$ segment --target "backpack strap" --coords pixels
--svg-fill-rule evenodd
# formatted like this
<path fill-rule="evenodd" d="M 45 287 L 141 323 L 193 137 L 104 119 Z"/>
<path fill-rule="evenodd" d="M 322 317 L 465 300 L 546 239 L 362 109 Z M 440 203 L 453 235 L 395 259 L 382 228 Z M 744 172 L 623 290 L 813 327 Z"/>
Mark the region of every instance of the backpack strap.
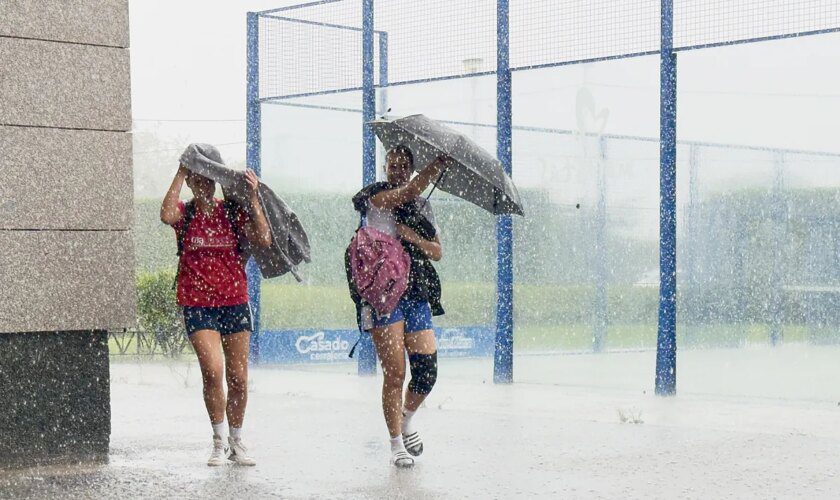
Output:
<path fill-rule="evenodd" d="M 348 356 L 349 358 L 353 358 L 355 352 L 357 347 L 361 340 L 363 334 L 360 329 L 360 334 L 358 338 L 354 344 L 349 352 Z"/>
<path fill-rule="evenodd" d="M 236 202 L 226 199 L 223 203 L 223 208 L 227 218 L 230 223 L 233 233 L 236 239 L 236 253 L 241 256 L 243 252 L 240 235 L 240 230 L 237 224 L 237 210 L 239 206 Z"/>
<path fill-rule="evenodd" d="M 194 200 L 191 200 L 185 203 L 185 207 L 183 219 L 181 226 L 181 230 L 177 232 L 177 250 L 176 255 L 180 257 L 183 253 L 185 237 L 189 226 L 195 215 L 196 209 Z"/>
<path fill-rule="evenodd" d="M 183 253 L 184 247 L 184 243 L 189 226 L 195 215 L 196 209 L 194 200 L 189 200 L 185 205 L 184 213 L 180 231 L 176 231 L 177 245 L 177 249 L 176 256 L 178 256 L 178 264 L 173 282 L 172 288 L 174 291 L 177 287 L 177 280 L 180 273 L 180 258 Z"/>

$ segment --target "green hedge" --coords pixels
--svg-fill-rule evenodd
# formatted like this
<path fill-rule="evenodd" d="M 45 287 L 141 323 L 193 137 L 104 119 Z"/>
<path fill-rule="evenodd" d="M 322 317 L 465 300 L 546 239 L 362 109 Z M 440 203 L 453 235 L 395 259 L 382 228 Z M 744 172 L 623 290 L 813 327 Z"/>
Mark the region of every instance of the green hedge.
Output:
<path fill-rule="evenodd" d="M 772 200 L 765 192 L 741 191 L 707 198 L 698 208 L 697 219 L 681 238 L 678 317 L 685 327 L 685 341 L 737 344 L 764 336 L 772 289 L 771 275 L 777 262 L 771 236 Z M 514 219 L 515 318 L 517 339 L 538 346 L 555 342 L 567 346 L 590 344 L 594 299 L 594 209 L 572 209 L 552 203 L 542 192 L 526 190 L 522 192 L 528 217 Z M 295 209 L 311 237 L 313 264 L 303 266 L 304 284 L 295 283 L 289 276 L 264 282 L 262 322 L 264 328 L 353 327 L 355 314 L 346 289 L 342 254 L 359 221 L 350 204 L 350 193 L 306 193 L 285 194 L 286 201 Z M 437 322 L 441 326 L 492 324 L 495 319 L 495 218 L 473 206 L 436 192 L 432 200 L 442 233 L 445 257 L 437 266 L 442 278 L 446 315 Z M 609 345 L 640 345 L 654 341 L 658 304 L 658 287 L 633 285 L 658 268 L 658 243 L 630 233 L 621 224 L 608 221 L 606 239 Z M 176 261 L 174 231 L 158 221 L 159 200 L 143 200 L 136 203 L 135 243 L 141 293 L 141 314 L 153 330 L 168 331 L 175 328 L 171 308 L 174 303 L 163 300 L 171 283 L 163 273 L 171 274 Z M 803 272 L 811 228 L 804 222 L 810 214 L 837 218 L 837 191 L 801 190 L 785 195 L 788 212 L 782 283 L 791 284 L 814 278 Z M 784 295 L 782 305 L 786 324 L 804 323 L 803 303 L 794 296 Z M 823 276 L 837 271 L 820 267 Z M 800 330 L 791 330 L 793 336 L 801 335 Z"/>
<path fill-rule="evenodd" d="M 149 335 L 153 335 L 159 347 L 165 355 L 176 355 L 182 353 L 182 347 L 185 342 L 185 331 L 181 309 L 177 304 L 173 284 L 176 272 L 168 267 L 155 272 L 141 272 L 137 274 L 136 281 L 138 319 L 139 327 Z"/>

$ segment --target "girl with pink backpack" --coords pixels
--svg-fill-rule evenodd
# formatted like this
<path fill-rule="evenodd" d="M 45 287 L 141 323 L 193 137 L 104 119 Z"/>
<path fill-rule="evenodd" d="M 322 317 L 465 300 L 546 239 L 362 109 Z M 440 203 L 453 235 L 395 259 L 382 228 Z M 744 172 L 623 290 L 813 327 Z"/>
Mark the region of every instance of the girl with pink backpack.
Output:
<path fill-rule="evenodd" d="M 440 302 L 440 283 L 431 261 L 439 261 L 443 255 L 440 237 L 430 205 L 420 195 L 445 169 L 446 157 L 436 159 L 413 178 L 413 155 L 408 148 L 398 147 L 389 151 L 386 157 L 387 182 L 377 182 L 362 189 L 353 199 L 354 206 L 362 215 L 363 223 L 352 240 L 345 259 L 351 296 L 356 303 L 360 330 L 370 333 L 383 370 L 382 406 L 391 444 L 391 464 L 406 469 L 414 465 L 414 457 L 423 453 L 423 443 L 412 423 L 413 416 L 434 385 L 437 377 L 437 351 L 431 316 L 444 314 Z M 406 375 L 406 352 L 408 356 L 411 378 L 404 396 L 403 387 Z"/>

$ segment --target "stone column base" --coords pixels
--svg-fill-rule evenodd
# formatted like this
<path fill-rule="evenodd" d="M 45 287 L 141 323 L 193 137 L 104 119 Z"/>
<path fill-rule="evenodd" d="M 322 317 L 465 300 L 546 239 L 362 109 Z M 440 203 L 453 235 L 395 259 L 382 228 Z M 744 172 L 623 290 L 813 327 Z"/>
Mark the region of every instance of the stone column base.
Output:
<path fill-rule="evenodd" d="M 0 446 L 0 467 L 24 467 L 49 464 L 86 463 L 107 463 L 111 425 L 110 420 L 110 391 L 108 337 L 106 331 L 74 331 L 70 332 L 0 333 Z"/>

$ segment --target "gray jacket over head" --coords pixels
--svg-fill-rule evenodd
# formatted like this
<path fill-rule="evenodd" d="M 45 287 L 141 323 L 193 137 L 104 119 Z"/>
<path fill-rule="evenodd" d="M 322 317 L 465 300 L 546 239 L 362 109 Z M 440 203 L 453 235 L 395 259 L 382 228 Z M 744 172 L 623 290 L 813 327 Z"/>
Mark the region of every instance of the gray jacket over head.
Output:
<path fill-rule="evenodd" d="M 302 262 L 311 263 L 310 247 L 306 233 L 297 216 L 282 199 L 275 194 L 268 186 L 260 182 L 258 190 L 259 201 L 268 222 L 272 239 L 270 247 L 254 246 L 244 238 L 241 242 L 244 257 L 253 256 L 264 279 L 280 276 L 288 272 L 292 273 L 298 281 L 302 280 L 297 267 Z M 180 158 L 180 162 L 189 170 L 213 180 L 221 185 L 225 199 L 236 202 L 251 216 L 251 208 L 249 198 L 249 190 L 244 172 L 226 168 L 219 152 L 214 146 L 207 144 L 190 144 Z"/>

